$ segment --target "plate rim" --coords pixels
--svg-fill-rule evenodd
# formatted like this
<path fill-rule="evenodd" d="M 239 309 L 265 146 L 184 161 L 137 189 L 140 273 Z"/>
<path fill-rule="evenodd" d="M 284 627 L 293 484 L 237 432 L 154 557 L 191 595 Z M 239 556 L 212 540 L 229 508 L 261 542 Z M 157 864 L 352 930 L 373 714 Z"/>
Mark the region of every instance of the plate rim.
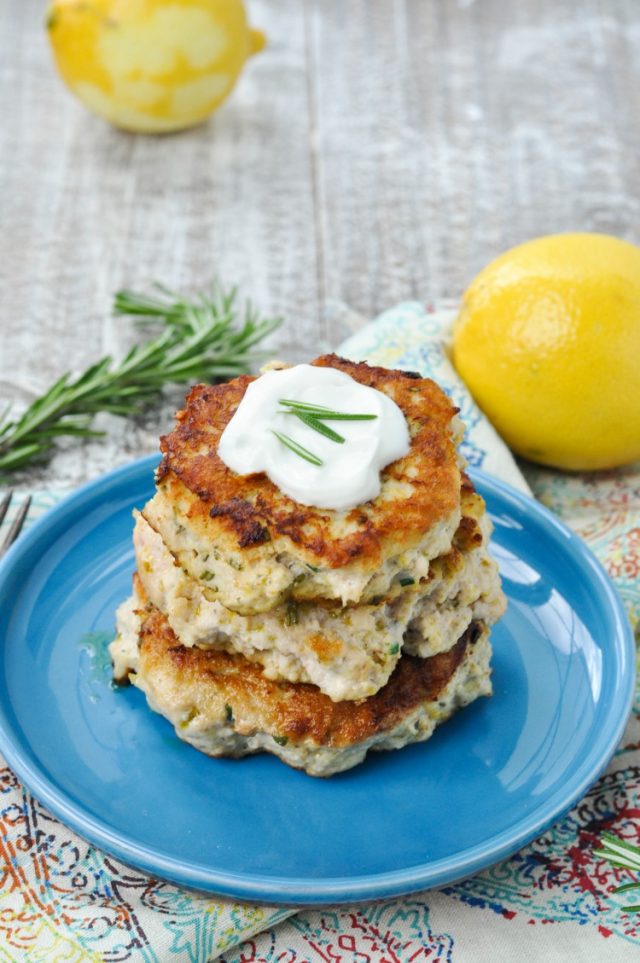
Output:
<path fill-rule="evenodd" d="M 76 800 L 70 799 L 30 760 L 28 744 L 23 745 L 18 733 L 12 739 L 11 724 L 4 706 L 0 706 L 0 752 L 25 787 L 64 824 L 93 845 L 139 870 L 170 882 L 207 893 L 277 905 L 309 906 L 387 899 L 452 883 L 491 866 L 516 852 L 564 816 L 604 771 L 622 737 L 635 696 L 636 653 L 631 625 L 612 580 L 586 544 L 544 505 L 484 471 L 471 468 L 468 473 L 482 488 L 537 519 L 567 543 L 571 555 L 580 557 L 609 605 L 608 616 L 615 628 L 610 644 L 618 651 L 620 664 L 627 663 L 627 677 L 620 672 L 617 679 L 627 696 L 608 707 L 608 735 L 594 760 L 594 750 L 580 762 L 561 799 L 544 805 L 534 821 L 526 816 L 516 821 L 511 827 L 453 855 L 392 871 L 355 876 L 316 878 L 298 877 L 287 879 L 272 875 L 228 873 L 204 864 L 184 862 L 136 842 L 121 831 L 114 831 Z M 0 562 L 0 594 L 13 568 L 56 520 L 71 513 L 98 492 L 154 469 L 160 457 L 153 453 L 120 466 L 76 489 L 33 522 Z M 594 747 L 602 742 L 601 734 Z"/>

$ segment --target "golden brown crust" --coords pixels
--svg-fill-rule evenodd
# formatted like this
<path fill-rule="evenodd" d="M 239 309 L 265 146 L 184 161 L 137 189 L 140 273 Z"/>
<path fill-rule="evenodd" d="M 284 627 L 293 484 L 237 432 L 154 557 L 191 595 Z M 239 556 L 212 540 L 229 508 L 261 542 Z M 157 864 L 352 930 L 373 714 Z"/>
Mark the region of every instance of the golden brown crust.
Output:
<path fill-rule="evenodd" d="M 147 684 L 163 692 L 163 698 L 171 702 L 181 699 L 199 706 L 201 711 L 215 703 L 230 707 L 237 731 L 247 734 L 259 730 L 285 737 L 294 744 L 303 741 L 326 747 L 345 747 L 363 742 L 381 731 L 391 730 L 422 703 L 436 701 L 480 633 L 480 626 L 474 622 L 452 649 L 425 660 L 403 655 L 389 681 L 378 693 L 364 700 L 335 703 L 313 685 L 267 680 L 259 667 L 240 656 L 217 651 L 182 647 L 163 616 L 157 609 L 144 614 L 140 635 L 140 666 Z"/>
<path fill-rule="evenodd" d="M 463 472 L 461 476 L 461 505 L 462 513 L 459 525 L 453 540 L 453 551 L 458 550 L 464 554 L 482 545 L 484 539 L 479 523 L 485 512 L 484 500 L 475 490 L 473 483 L 467 474 Z"/>
<path fill-rule="evenodd" d="M 384 392 L 398 404 L 408 421 L 412 442 L 410 454 L 388 466 L 381 475 L 383 483 L 398 484 L 393 497 L 380 497 L 345 514 L 302 505 L 285 496 L 263 473 L 241 477 L 229 469 L 216 454 L 219 440 L 253 378 L 245 376 L 217 386 L 196 385 L 188 394 L 184 410 L 178 412 L 176 429 L 161 439 L 162 461 L 156 478 L 176 502 L 185 488 L 193 495 L 187 516 L 205 528 L 212 539 L 223 538 L 235 549 L 247 551 L 275 540 L 279 551 L 303 551 L 329 568 L 339 568 L 356 561 L 373 568 L 384 560 L 387 542 L 396 550 L 415 545 L 423 534 L 458 510 L 461 479 L 449 423 L 457 410 L 435 382 L 407 372 L 393 371 L 326 355 L 311 363 L 341 370 L 361 383 Z M 340 516 L 339 527 L 332 524 Z"/>

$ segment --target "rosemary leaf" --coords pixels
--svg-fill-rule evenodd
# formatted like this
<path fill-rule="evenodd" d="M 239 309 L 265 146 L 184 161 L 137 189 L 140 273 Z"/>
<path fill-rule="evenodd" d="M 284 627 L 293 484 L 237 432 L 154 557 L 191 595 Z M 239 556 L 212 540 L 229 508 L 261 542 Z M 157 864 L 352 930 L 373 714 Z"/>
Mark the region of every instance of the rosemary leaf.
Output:
<path fill-rule="evenodd" d="M 337 443 L 345 443 L 345 438 L 324 424 L 312 415 L 300 412 L 293 412 L 288 412 L 294 415 L 303 423 L 317 432 Z"/>
<path fill-rule="evenodd" d="M 601 838 L 601 848 L 593 851 L 594 856 L 605 859 L 614 867 L 625 869 L 631 872 L 640 872 L 640 848 L 610 833 L 604 833 Z M 616 889 L 615 893 L 621 893 L 640 888 L 640 879 L 624 884 Z M 640 912 L 640 904 L 623 907 L 623 913 Z"/>
<path fill-rule="evenodd" d="M 352 413 L 339 412 L 319 405 L 287 399 L 279 399 L 279 404 L 290 409 L 292 413 L 305 413 L 318 419 L 323 421 L 328 420 L 342 420 L 347 421 L 370 420 L 375 420 L 378 416 L 374 414 Z"/>
<path fill-rule="evenodd" d="M 636 882 L 633 882 L 625 884 L 616 888 L 615 892 L 618 893 L 626 892 L 631 890 L 640 889 L 640 881 Z"/>
<path fill-rule="evenodd" d="M 312 464 L 319 466 L 323 466 L 323 461 L 313 453 L 299 444 L 289 436 L 279 432 L 274 429 L 270 429 L 282 444 L 296 454 Z"/>
<path fill-rule="evenodd" d="M 332 409 L 313 403 L 309 403 L 291 399 L 279 399 L 279 404 L 289 407 L 314 412 L 334 413 Z"/>
<path fill-rule="evenodd" d="M 325 414 L 319 413 L 316 417 L 331 421 L 362 421 L 375 420 L 378 416 L 374 414 L 352 414 L 337 412 L 333 412 Z"/>
<path fill-rule="evenodd" d="M 600 856 L 609 860 L 615 859 L 627 868 L 640 870 L 640 848 L 610 833 L 604 833 L 601 838 L 602 848 L 595 851 L 595 855 Z"/>

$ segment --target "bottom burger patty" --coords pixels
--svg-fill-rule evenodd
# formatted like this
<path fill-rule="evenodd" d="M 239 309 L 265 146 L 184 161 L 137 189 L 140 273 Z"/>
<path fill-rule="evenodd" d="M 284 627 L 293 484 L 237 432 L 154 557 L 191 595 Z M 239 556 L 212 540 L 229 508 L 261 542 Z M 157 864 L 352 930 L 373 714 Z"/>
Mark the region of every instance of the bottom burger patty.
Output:
<path fill-rule="evenodd" d="M 475 620 L 451 649 L 426 659 L 403 655 L 386 685 L 374 695 L 361 700 L 336 703 L 311 684 L 269 680 L 259 666 L 236 654 L 181 646 L 165 616 L 146 602 L 139 581 L 135 598 L 119 615 L 119 634 L 111 649 L 116 678 L 123 676 L 122 666 L 131 669 L 130 680 L 145 693 L 149 706 L 172 722 L 179 737 L 208 755 L 237 757 L 267 750 L 290 765 L 317 776 L 328 776 L 359 764 L 370 749 L 394 749 L 430 738 L 436 726 L 481 695 L 491 695 L 490 666 L 491 648 L 486 625 Z"/>

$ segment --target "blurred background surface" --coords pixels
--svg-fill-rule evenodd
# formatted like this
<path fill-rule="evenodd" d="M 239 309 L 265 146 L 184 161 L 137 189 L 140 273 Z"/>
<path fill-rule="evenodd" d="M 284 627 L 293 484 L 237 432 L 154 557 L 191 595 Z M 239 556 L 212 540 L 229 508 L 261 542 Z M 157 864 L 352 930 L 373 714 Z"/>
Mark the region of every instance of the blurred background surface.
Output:
<path fill-rule="evenodd" d="M 268 34 L 268 47 L 248 63 L 231 98 L 204 125 L 175 135 L 147 136 L 122 133 L 92 115 L 68 93 L 54 70 L 44 27 L 43 0 L 0 0 L 0 199 L 3 229 L 0 238 L 0 399 L 30 400 L 66 369 L 78 370 L 107 352 L 119 355 L 132 340 L 132 325 L 109 314 L 113 294 L 121 286 L 144 288 L 154 279 L 185 290 L 204 284 L 215 274 L 254 299 L 262 311 L 283 314 L 286 323 L 272 338 L 273 354 L 298 362 L 337 345 L 349 333 L 344 314 L 330 307 L 342 300 L 367 319 L 401 299 L 458 297 L 477 271 L 500 252 L 532 236 L 568 230 L 600 231 L 640 241 L 640 5 L 634 0 L 572 2 L 568 0 L 457 0 L 254 0 L 247 5 L 252 23 Z M 155 447 L 180 396 L 179 390 L 164 408 L 134 423 L 118 421 L 108 443 L 76 445 L 23 476 L 24 485 L 76 483 Z"/>

